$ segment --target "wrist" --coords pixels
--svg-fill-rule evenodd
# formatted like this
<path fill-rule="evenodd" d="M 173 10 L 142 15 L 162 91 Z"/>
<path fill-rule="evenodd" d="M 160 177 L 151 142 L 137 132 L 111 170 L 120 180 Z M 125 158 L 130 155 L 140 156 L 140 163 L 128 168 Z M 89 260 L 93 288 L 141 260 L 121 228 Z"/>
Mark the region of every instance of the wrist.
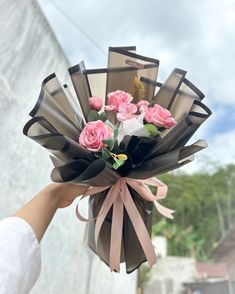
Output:
<path fill-rule="evenodd" d="M 53 206 L 57 209 L 59 208 L 63 208 L 71 204 L 75 198 L 83 194 L 87 191 L 88 187 L 89 186 L 70 184 L 72 183 L 53 183 L 48 186 L 47 187 L 49 196 L 49 200 L 52 206 Z"/>
<path fill-rule="evenodd" d="M 58 208 L 62 198 L 65 193 L 65 190 L 63 184 L 59 183 L 51 183 L 45 188 L 49 191 L 48 192 L 47 194 L 49 199 L 48 199 L 51 204 L 57 208 Z"/>

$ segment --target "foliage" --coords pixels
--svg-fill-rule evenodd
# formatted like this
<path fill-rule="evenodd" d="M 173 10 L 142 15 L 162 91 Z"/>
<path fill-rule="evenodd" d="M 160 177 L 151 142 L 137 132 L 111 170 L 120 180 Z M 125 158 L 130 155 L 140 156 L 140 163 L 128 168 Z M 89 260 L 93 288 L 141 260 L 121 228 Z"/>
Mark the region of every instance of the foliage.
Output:
<path fill-rule="evenodd" d="M 165 235 L 168 240 L 168 252 L 170 255 L 189 256 L 193 256 L 201 260 L 209 258 L 210 254 L 216 245 L 225 234 L 233 223 L 235 216 L 235 165 L 229 165 L 224 167 L 218 167 L 210 174 L 201 172 L 196 174 L 165 174 L 159 177 L 162 181 L 168 185 L 168 195 L 166 199 L 161 202 L 166 206 L 175 209 L 175 217 L 173 221 L 164 219 L 158 214 L 154 213 L 153 235 Z"/>

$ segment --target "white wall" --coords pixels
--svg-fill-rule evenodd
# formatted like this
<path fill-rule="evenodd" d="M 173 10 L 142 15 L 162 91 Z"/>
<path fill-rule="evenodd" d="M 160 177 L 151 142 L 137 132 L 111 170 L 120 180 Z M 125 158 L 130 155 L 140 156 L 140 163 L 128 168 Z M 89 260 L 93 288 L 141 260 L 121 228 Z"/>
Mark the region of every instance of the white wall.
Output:
<path fill-rule="evenodd" d="M 67 77 L 66 69 L 69 65 L 55 37 L 35 0 L 0 0 L 0 151 L 0 219 L 13 213 L 50 181 L 49 177 L 51 168 L 50 160 L 46 151 L 34 142 L 23 136 L 22 129 L 25 123 L 29 118 L 28 114 L 36 101 L 40 88 L 40 84 L 43 78 L 54 71 L 62 81 L 66 81 Z M 83 294 L 100 293 L 105 294 L 126 293 L 130 294 L 135 293 L 136 274 L 124 276 L 109 272 L 108 268 L 95 257 L 93 253 L 89 250 L 84 242 L 85 236 L 85 226 L 77 220 L 74 211 L 74 205 L 58 212 L 53 221 L 42 243 L 42 270 L 40 278 L 33 290 L 32 294 L 43 293 L 71 294 L 76 293 Z"/>

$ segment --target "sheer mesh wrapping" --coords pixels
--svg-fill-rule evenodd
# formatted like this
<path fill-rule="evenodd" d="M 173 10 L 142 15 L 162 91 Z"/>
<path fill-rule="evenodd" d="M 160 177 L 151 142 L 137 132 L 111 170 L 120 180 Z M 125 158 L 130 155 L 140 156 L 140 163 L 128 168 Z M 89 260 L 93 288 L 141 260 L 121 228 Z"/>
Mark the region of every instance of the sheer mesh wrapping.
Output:
<path fill-rule="evenodd" d="M 106 94 L 114 91 L 118 89 L 134 94 L 133 91 L 133 82 L 135 77 L 139 78 L 144 78 L 152 80 L 156 80 L 159 66 L 159 61 L 152 58 L 148 58 L 120 48 L 109 48 L 108 64 L 108 68 L 106 90 Z M 153 96 L 153 89 L 147 85 L 144 90 L 145 99 L 150 100 Z M 136 97 L 133 95 L 135 103 Z"/>
<path fill-rule="evenodd" d="M 186 72 L 175 68 L 163 84 L 157 80 L 159 61 L 155 59 L 142 56 L 135 53 L 136 47 L 109 47 L 108 68 L 87 70 L 83 62 L 70 68 L 69 72 L 74 89 L 70 90 L 67 85 L 62 86 L 54 73 L 42 82 L 41 91 L 37 102 L 30 114 L 32 118 L 24 127 L 24 134 L 48 150 L 51 154 L 51 159 L 54 166 L 51 175 L 52 180 L 56 182 L 70 182 L 87 185 L 100 186 L 106 186 L 114 184 L 120 177 L 124 176 L 136 179 L 144 179 L 176 169 L 192 161 L 195 153 L 205 148 L 207 144 L 204 140 L 200 140 L 189 146 L 184 146 L 197 130 L 212 113 L 202 102 L 204 94 L 186 78 Z M 141 138 L 134 136 L 125 136 L 120 145 L 115 147 L 117 151 L 125 151 L 130 159 L 125 165 L 116 171 L 109 168 L 104 160 L 97 157 L 78 143 L 79 136 L 88 118 L 89 111 L 91 110 L 88 99 L 92 95 L 103 97 L 107 100 L 107 94 L 117 90 L 122 90 L 132 94 L 135 103 L 142 99 L 146 99 L 151 103 L 157 103 L 170 110 L 177 123 L 174 127 L 163 132 L 157 139 Z M 121 261 L 126 263 L 127 273 L 131 272 L 146 260 L 145 256 L 129 217 L 125 210 L 123 227 L 121 257 Z M 94 236 L 95 220 L 88 223 L 88 246 L 109 266 L 110 237 L 112 220 L 112 207 L 101 229 L 98 242 L 98 252 L 95 245 Z M 152 212 L 153 204 L 142 199 L 132 188 L 128 187 L 130 194 L 151 236 Z M 108 191 L 104 191 L 95 196 L 90 196 L 89 207 L 89 216 L 94 219 L 98 214 Z M 113 116 L 108 116 L 112 123 L 117 122 Z M 76 92 L 75 98 L 71 93 Z"/>
<path fill-rule="evenodd" d="M 182 70 L 178 69 L 174 69 L 173 71 L 167 79 L 166 81 L 161 87 L 153 99 L 155 102 L 165 108 L 170 109 L 175 97 L 176 96 L 181 85 L 186 74 L 186 72 Z"/>
<path fill-rule="evenodd" d="M 79 102 L 84 116 L 86 121 L 87 121 L 87 117 L 90 110 L 91 110 L 88 99 L 91 95 L 91 91 L 90 90 L 88 81 L 85 67 L 84 62 L 80 62 L 79 64 L 73 67 L 69 68 L 69 73 Z"/>

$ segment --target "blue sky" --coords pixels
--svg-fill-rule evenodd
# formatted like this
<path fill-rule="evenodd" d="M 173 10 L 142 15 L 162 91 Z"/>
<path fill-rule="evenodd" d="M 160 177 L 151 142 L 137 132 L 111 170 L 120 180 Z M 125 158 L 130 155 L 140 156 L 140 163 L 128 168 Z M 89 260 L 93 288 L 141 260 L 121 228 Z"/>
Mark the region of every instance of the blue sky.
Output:
<path fill-rule="evenodd" d="M 194 139 L 203 138 L 208 140 L 209 146 L 191 166 L 192 171 L 196 169 L 205 158 L 222 163 L 235 162 L 235 149 L 233 145 L 235 141 L 235 54 L 235 1 L 229 0 L 181 0 L 175 1 L 171 0 L 127 1 L 121 0 L 117 1 L 105 0 L 82 0 L 78 1 L 66 0 L 55 1 L 56 5 L 69 16 L 82 30 L 75 28 L 55 6 L 52 1 L 44 0 L 38 0 L 39 3 L 72 65 L 84 60 L 87 68 L 102 67 L 106 65 L 106 53 L 109 46 L 137 45 L 138 53 L 160 59 L 160 67 L 159 80 L 163 81 L 175 66 L 187 70 L 187 78 L 202 90 L 206 96 L 204 103 L 212 109 L 213 115 L 201 128 Z M 89 35 L 93 42 L 91 42 L 85 34 Z M 102 47 L 101 51 L 95 43 Z"/>

